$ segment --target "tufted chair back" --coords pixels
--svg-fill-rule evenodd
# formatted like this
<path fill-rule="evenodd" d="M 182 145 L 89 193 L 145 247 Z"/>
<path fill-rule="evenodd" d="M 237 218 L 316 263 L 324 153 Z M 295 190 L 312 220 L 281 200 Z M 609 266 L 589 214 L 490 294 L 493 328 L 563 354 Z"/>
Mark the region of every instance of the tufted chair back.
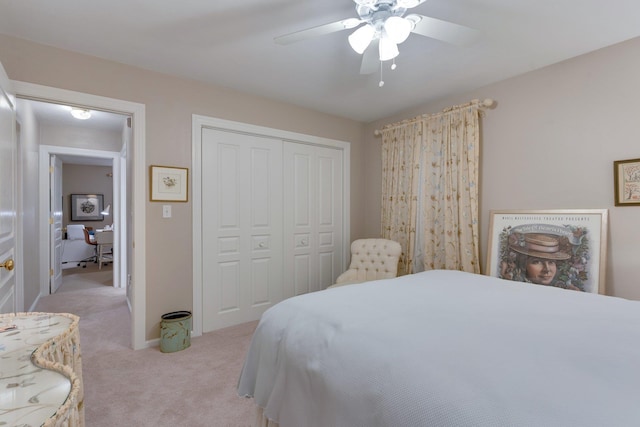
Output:
<path fill-rule="evenodd" d="M 336 284 L 330 287 L 332 287 L 381 279 L 392 278 L 397 277 L 398 263 L 401 253 L 401 247 L 399 243 L 385 239 L 372 238 L 368 239 L 359 239 L 352 242 L 351 247 L 351 262 L 348 270 L 339 276 L 336 280 Z"/>

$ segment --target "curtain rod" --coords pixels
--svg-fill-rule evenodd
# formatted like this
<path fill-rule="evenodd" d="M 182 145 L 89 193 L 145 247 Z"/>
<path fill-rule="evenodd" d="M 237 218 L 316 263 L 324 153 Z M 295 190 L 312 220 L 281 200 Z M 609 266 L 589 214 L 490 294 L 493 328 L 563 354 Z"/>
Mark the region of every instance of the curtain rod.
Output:
<path fill-rule="evenodd" d="M 477 105 L 481 109 L 490 108 L 495 105 L 495 101 L 491 98 L 487 98 L 481 101 L 479 99 L 475 99 L 465 104 L 451 106 L 444 109 L 441 112 L 432 114 L 425 114 L 409 119 L 383 126 L 383 129 L 377 129 L 373 132 L 375 136 L 379 136 L 382 134 L 382 130 L 387 129 L 393 128 L 398 126 L 407 124 L 420 119 L 430 117 L 434 117 L 445 113 L 457 108 L 464 108 L 470 106 Z"/>

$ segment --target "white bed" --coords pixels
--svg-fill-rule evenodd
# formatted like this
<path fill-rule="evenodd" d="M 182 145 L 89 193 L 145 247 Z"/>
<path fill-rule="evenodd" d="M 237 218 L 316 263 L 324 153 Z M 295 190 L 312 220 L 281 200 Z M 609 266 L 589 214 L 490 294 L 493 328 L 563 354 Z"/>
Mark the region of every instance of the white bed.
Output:
<path fill-rule="evenodd" d="M 67 225 L 67 239 L 62 239 L 61 261 L 63 269 L 76 267 L 81 265 L 86 260 L 96 255 L 96 247 L 86 243 L 83 228 L 84 230 L 84 225 L 74 225 Z"/>
<path fill-rule="evenodd" d="M 264 314 L 256 330 L 238 384 L 239 395 L 253 398 L 265 417 L 283 427 L 428 426 L 640 426 L 640 302 L 451 271 L 430 271 L 400 278 L 352 285 L 291 298 L 274 306 Z"/>

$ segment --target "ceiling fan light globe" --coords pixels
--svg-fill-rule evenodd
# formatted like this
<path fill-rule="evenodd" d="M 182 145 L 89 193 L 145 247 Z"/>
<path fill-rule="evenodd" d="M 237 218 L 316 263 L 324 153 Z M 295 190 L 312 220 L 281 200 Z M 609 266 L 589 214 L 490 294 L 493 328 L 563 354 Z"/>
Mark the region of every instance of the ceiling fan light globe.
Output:
<path fill-rule="evenodd" d="M 372 26 L 367 24 L 359 28 L 351 34 L 348 38 L 349 43 L 354 51 L 362 55 L 366 49 L 369 45 L 373 39 L 375 34 L 375 30 Z"/>
<path fill-rule="evenodd" d="M 379 44 L 379 57 L 380 61 L 387 61 L 393 59 L 399 55 L 399 51 L 396 43 L 387 37 L 381 37 Z"/>
<path fill-rule="evenodd" d="M 403 42 L 407 39 L 411 32 L 414 27 L 413 22 L 404 18 L 397 16 L 392 16 L 387 19 L 384 23 L 384 29 L 387 35 L 394 43 L 399 44 Z"/>

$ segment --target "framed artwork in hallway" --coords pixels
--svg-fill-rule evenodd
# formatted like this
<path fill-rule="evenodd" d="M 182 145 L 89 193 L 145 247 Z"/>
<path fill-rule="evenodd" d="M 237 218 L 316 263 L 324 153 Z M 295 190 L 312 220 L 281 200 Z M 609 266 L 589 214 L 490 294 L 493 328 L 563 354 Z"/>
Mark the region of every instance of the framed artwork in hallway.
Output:
<path fill-rule="evenodd" d="M 101 212 L 103 211 L 103 194 L 71 194 L 71 221 L 101 221 L 105 219 Z"/>

